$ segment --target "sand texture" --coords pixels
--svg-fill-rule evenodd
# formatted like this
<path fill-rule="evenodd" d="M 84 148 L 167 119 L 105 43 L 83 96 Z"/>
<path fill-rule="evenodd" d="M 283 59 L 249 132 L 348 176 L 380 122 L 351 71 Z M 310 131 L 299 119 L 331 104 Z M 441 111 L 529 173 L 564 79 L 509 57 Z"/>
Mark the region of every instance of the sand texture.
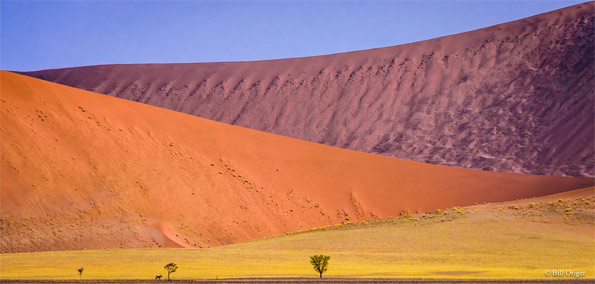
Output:
<path fill-rule="evenodd" d="M 25 74 L 54 82 L 170 109 L 226 123 L 339 147 L 429 163 L 504 172 L 595 177 L 594 126 L 594 1 L 516 21 L 460 34 L 398 46 L 322 56 L 249 62 L 170 64 L 106 65 L 29 72 Z"/>
<path fill-rule="evenodd" d="M 227 244 L 350 221 L 377 219 L 409 212 L 413 213 L 485 202 L 495 202 L 558 193 L 593 185 L 593 178 L 553 177 L 490 172 L 427 164 L 333 147 L 225 124 L 165 109 L 77 89 L 1 70 L 0 133 L 0 230 L 0 252 L 11 252 L 113 248 L 166 247 L 206 247 Z"/>

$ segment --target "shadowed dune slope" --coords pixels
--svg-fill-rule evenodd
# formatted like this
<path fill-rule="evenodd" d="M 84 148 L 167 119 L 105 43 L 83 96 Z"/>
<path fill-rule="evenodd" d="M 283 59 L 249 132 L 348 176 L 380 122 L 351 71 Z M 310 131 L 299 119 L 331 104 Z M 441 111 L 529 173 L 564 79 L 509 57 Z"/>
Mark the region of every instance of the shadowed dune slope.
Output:
<path fill-rule="evenodd" d="M 222 122 L 329 145 L 423 162 L 487 170 L 548 175 L 595 176 L 594 153 L 594 103 L 594 1 L 520 20 L 465 33 L 404 45 L 323 56 L 250 62 L 116 65 L 94 66 L 29 72 L 25 74 L 54 82 L 170 109 Z"/>
<path fill-rule="evenodd" d="M 142 247 L 203 247 L 226 244 L 332 224 L 397 215 L 404 210 L 412 212 L 472 204 L 476 202 L 492 202 L 557 193 L 592 185 L 593 178 L 548 177 L 490 172 L 426 164 L 332 147 L 212 121 L 190 115 L 89 92 L 8 72 L 1 71 L 0 131 L 1 167 L 0 199 L 1 227 L 0 247 L 2 252 L 36 251 L 91 248 Z"/>

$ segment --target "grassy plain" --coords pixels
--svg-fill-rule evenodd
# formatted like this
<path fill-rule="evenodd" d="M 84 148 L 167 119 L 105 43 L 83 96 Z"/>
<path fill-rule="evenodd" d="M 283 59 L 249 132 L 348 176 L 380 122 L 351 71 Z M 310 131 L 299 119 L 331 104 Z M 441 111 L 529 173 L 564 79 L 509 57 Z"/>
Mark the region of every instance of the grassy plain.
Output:
<path fill-rule="evenodd" d="M 77 267 L 85 267 L 82 279 L 150 279 L 159 274 L 166 275 L 163 265 L 174 261 L 180 268 L 171 276 L 175 279 L 206 279 L 248 277 L 317 277 L 307 261 L 312 254 L 327 254 L 332 256 L 326 277 L 372 277 L 466 279 L 547 279 L 546 271 L 559 269 L 585 272 L 585 279 L 595 278 L 595 245 L 593 196 L 568 199 L 548 200 L 523 200 L 497 204 L 484 204 L 461 208 L 452 208 L 430 213 L 396 217 L 376 221 L 347 224 L 261 239 L 227 246 L 198 249 L 128 249 L 65 251 L 4 254 L 0 255 L 0 274 L 2 279 L 78 279 Z"/>

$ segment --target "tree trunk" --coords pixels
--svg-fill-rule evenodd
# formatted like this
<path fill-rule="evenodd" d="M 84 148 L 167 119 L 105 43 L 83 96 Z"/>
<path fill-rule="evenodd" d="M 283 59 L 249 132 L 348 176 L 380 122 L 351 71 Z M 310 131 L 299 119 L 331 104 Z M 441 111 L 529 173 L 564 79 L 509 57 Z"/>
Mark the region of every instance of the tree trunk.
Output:
<path fill-rule="evenodd" d="M 322 278 L 322 272 L 320 272 L 320 278 Z"/>
<path fill-rule="evenodd" d="M 170 281 L 170 272 L 168 270 L 168 281 Z"/>

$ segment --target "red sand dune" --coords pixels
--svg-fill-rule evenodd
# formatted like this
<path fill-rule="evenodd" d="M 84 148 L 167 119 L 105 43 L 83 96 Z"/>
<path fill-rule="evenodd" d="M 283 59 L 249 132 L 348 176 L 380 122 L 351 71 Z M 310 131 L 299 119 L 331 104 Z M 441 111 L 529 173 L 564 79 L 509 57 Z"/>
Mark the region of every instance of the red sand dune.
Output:
<path fill-rule="evenodd" d="M 8 72 L 2 71 L 1 76 L 0 180 L 0 252 L 7 252 L 102 248 L 171 246 L 202 247 L 225 244 L 343 222 L 396 215 L 405 210 L 412 212 L 483 202 L 503 201 L 562 192 L 593 185 L 593 179 L 538 176 L 489 172 L 426 164 L 327 146 L 230 125 L 147 105 L 93 93 Z"/>
<path fill-rule="evenodd" d="M 222 122 L 339 147 L 424 162 L 487 170 L 548 175 L 595 176 L 594 73 L 594 1 L 536 16 L 475 31 L 404 45 L 323 56 L 251 62 L 171 64 L 108 65 L 29 72 L 24 74 L 59 83 L 187 113 Z"/>

